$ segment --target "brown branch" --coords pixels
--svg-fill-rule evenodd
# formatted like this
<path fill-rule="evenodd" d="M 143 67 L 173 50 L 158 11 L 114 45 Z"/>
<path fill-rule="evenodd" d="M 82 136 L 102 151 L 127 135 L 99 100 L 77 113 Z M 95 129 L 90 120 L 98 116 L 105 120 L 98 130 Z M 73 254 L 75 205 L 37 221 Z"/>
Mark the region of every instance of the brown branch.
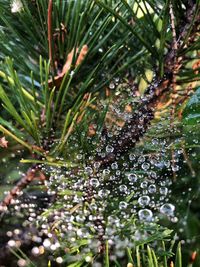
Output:
<path fill-rule="evenodd" d="M 0 211 L 2 210 L 4 211 L 10 205 L 12 200 L 17 197 L 18 193 L 20 192 L 30 184 L 33 180 L 38 178 L 41 180 L 45 180 L 45 176 L 42 172 L 38 172 L 37 168 L 30 168 L 27 173 L 7 195 L 2 201 L 0 204 Z M 67 60 L 63 68 L 61 75 L 58 76 L 59 84 L 59 86 L 66 72 L 70 70 L 74 54 L 74 53 L 78 54 L 78 47 L 77 50 L 72 49 L 67 58 Z M 82 62 L 85 57 L 87 53 L 88 49 L 87 45 L 83 45 L 76 61 L 76 66 L 78 66 Z M 33 145 L 32 148 L 38 151 L 44 152 L 44 149 Z M 49 1 L 48 15 L 49 14 L 50 14 L 52 10 L 52 1 Z M 52 61 L 51 50 L 51 46 L 50 49 L 50 58 Z M 53 81 L 51 80 L 48 85 L 53 84 Z M 42 119 L 44 116 L 44 114 L 42 114 Z M 48 27 L 49 30 L 52 27 Z M 51 25 L 51 23 L 47 25 Z M 87 103 L 88 102 L 84 103 L 87 104 Z M 72 130 L 71 127 L 70 130 Z M 4 142 L 5 144 L 5 139 Z"/>
<path fill-rule="evenodd" d="M 48 26 L 47 24 L 48 30 L 48 44 L 49 54 L 49 58 L 53 71 L 54 69 L 53 54 L 52 43 L 52 16 L 53 4 L 53 0 L 49 0 L 48 9 L 48 15 L 47 20 Z"/>
<path fill-rule="evenodd" d="M 79 49 L 80 48 L 75 49 L 77 50 L 75 51 L 74 47 L 71 52 L 68 54 L 66 63 L 65 64 L 63 67 L 62 73 L 63 75 L 69 71 L 71 67 L 72 62 L 74 55 L 78 53 Z M 85 57 L 88 51 L 88 49 L 87 45 L 83 45 L 83 47 L 81 49 L 75 64 L 76 66 L 80 65 L 83 60 Z"/>
<path fill-rule="evenodd" d="M 160 99 L 173 83 L 173 74 L 175 58 L 174 42 L 173 41 L 170 48 L 165 58 L 164 65 L 165 75 L 161 79 L 158 75 L 148 87 L 146 91 L 140 104 L 137 109 L 133 114 L 131 119 L 127 121 L 117 137 L 112 143 L 113 147 L 113 152 L 107 154 L 104 158 L 98 157 L 96 159 L 100 164 L 102 166 L 108 165 L 118 159 L 121 155 L 127 151 L 132 147 L 143 137 L 155 115 L 155 108 Z M 16 196 L 21 191 L 36 177 L 36 169 L 29 169 L 27 173 L 9 193 L 0 204 L 0 207 L 7 207 Z M 177 43 L 177 54 L 181 48 L 182 42 L 186 36 L 190 27 L 196 7 L 195 3 L 189 12 L 188 12 L 187 16 L 187 20 L 185 24 L 181 29 Z M 52 1 L 49 1 L 48 16 L 48 34 L 50 58 L 52 61 L 52 48 L 50 43 L 51 37 L 51 23 Z M 184 46 L 189 46 L 195 39 L 196 30 L 199 25 L 200 21 L 200 16 L 198 16 L 194 22 L 193 20 L 193 29 L 190 33 L 190 38 L 188 38 L 188 43 Z M 84 58 L 87 52 L 87 46 L 83 46 L 81 50 L 80 54 L 77 60 L 76 65 L 80 64 Z M 63 73 L 68 70 L 68 61 L 71 65 L 72 56 L 75 50 L 72 50 L 66 63 Z M 177 71 L 182 65 L 183 57 L 177 59 Z M 40 173 L 39 177 L 45 178 L 44 174 Z"/>
<path fill-rule="evenodd" d="M 54 79 L 49 79 L 48 84 L 51 89 L 55 85 L 57 89 L 61 84 L 63 79 L 66 73 L 68 73 L 71 67 L 74 54 L 77 54 L 79 50 L 79 48 L 77 48 L 75 52 L 74 47 L 69 54 L 68 54 L 66 62 L 64 65 L 61 73 L 54 77 Z M 81 63 L 84 59 L 88 51 L 88 47 L 87 45 L 83 45 L 81 49 L 77 59 L 75 65 L 76 66 L 80 65 Z"/>
<path fill-rule="evenodd" d="M 18 195 L 19 193 L 23 191 L 23 189 L 27 187 L 33 180 L 37 179 L 43 181 L 46 179 L 43 173 L 36 168 L 38 167 L 29 168 L 25 176 L 20 179 L 16 186 L 12 188 L 2 201 L 0 203 L 0 212 L 2 211 L 6 211 L 7 209 L 7 208 Z"/>
<path fill-rule="evenodd" d="M 172 88 L 173 90 L 171 95 L 172 99 L 172 103 L 171 118 L 171 127 L 173 127 L 174 115 L 175 115 L 176 103 L 175 99 L 176 97 L 176 77 L 178 69 L 178 65 L 177 52 L 178 48 L 176 32 L 175 25 L 175 20 L 172 3 L 170 3 L 170 17 L 171 21 L 172 35 L 173 39 L 172 44 L 172 49 L 174 57 L 173 59 L 172 70 Z"/>
<path fill-rule="evenodd" d="M 185 23 L 181 28 L 177 43 L 173 40 L 164 61 L 164 78 L 160 78 L 158 75 L 148 87 L 141 102 L 141 103 L 137 109 L 133 114 L 131 119 L 127 121 L 117 137 L 112 141 L 113 151 L 112 153 L 107 153 L 105 157 L 98 157 L 97 155 L 96 161 L 100 162 L 101 166 L 106 166 L 119 159 L 120 156 L 126 152 L 132 147 L 134 147 L 139 140 L 143 137 L 155 115 L 155 108 L 161 97 L 168 91 L 172 84 L 176 82 L 174 72 L 175 67 L 177 72 L 181 67 L 183 63 L 183 57 L 177 58 L 177 55 L 182 48 L 182 44 L 188 34 L 188 30 L 192 23 L 192 30 L 190 31 L 190 35 L 187 42 L 184 46 L 184 48 L 188 47 L 194 42 L 197 33 L 196 31 L 199 26 L 200 22 L 200 16 L 198 15 L 195 21 L 192 22 L 197 7 L 195 3 L 192 8 L 187 13 L 187 19 Z"/>
<path fill-rule="evenodd" d="M 174 123 L 176 107 L 176 96 L 177 98 L 176 89 L 176 78 L 178 66 L 177 63 L 178 63 L 177 58 L 177 52 L 178 48 L 176 32 L 175 25 L 175 17 L 174 15 L 172 2 L 170 2 L 169 9 L 171 23 L 172 35 L 173 39 L 172 44 L 172 49 L 174 56 L 172 68 L 172 91 L 171 95 L 172 103 L 170 118 L 170 124 L 171 132 L 174 132 Z M 171 160 L 173 176 L 173 180 L 175 181 L 176 179 L 175 164 L 175 152 L 173 147 L 172 145 L 171 152 Z"/>
<path fill-rule="evenodd" d="M 179 47 L 177 41 L 175 44 L 175 38 L 172 42 L 170 49 L 165 58 L 164 66 L 165 72 L 163 78 L 161 78 L 158 75 L 148 87 L 137 110 L 133 113 L 132 118 L 128 121 L 127 121 L 117 137 L 112 141 L 113 152 L 107 153 L 105 157 L 96 157 L 96 162 L 100 163 L 100 167 L 104 167 L 119 159 L 121 155 L 128 151 L 130 148 L 134 147 L 139 140 L 143 137 L 155 115 L 155 108 L 159 101 L 172 85 L 176 83 L 176 71 L 182 66 L 183 62 L 183 58 L 177 59 L 177 55 Z M 85 201 L 91 203 L 93 196 L 94 198 L 90 182 L 91 177 L 89 177 L 88 185 L 88 189 L 86 193 Z M 104 253 L 105 244 L 100 235 L 99 234 L 98 238 L 101 244 L 99 250 L 100 254 Z M 95 225 L 100 225 L 104 227 L 102 223 L 96 220 Z M 188 24 L 183 27 L 183 31 L 188 28 Z M 195 26 L 191 34 L 195 34 Z M 191 16 L 188 21 L 189 24 L 191 20 Z M 193 13 L 195 10 L 195 5 L 193 8 Z M 185 35 L 181 33 L 183 39 Z M 193 14 L 191 12 L 190 16 Z M 181 41 L 181 39 L 178 40 Z"/>

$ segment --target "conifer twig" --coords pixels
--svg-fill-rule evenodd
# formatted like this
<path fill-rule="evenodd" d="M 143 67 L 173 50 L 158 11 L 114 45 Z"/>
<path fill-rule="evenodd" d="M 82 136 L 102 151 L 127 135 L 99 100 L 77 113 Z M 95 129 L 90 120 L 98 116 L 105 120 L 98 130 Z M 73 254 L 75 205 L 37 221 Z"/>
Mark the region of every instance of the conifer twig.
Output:
<path fill-rule="evenodd" d="M 172 2 L 171 0 L 169 7 L 170 18 L 171 22 L 172 36 L 173 40 L 172 41 L 172 49 L 174 57 L 173 61 L 172 70 L 172 91 L 171 95 L 172 103 L 170 120 L 170 124 L 171 132 L 174 132 L 174 123 L 176 107 L 176 99 L 177 95 L 176 90 L 176 85 L 177 65 L 177 52 L 178 48 L 176 31 L 175 26 L 175 17 L 174 15 Z M 171 152 L 171 159 L 173 176 L 174 182 L 176 179 L 176 172 L 174 171 L 175 169 L 175 154 L 173 146 L 172 145 Z"/>
<path fill-rule="evenodd" d="M 184 45 L 184 49 L 185 48 L 189 47 L 195 40 L 197 34 L 197 30 L 200 24 L 200 15 L 198 14 L 193 21 L 195 15 L 197 4 L 193 4 L 190 10 L 186 13 L 187 18 L 181 28 L 177 41 L 173 39 L 170 47 L 165 57 L 164 62 L 164 78 L 161 78 L 157 75 L 148 87 L 141 102 L 141 103 L 137 109 L 133 114 L 131 119 L 127 121 L 117 137 L 112 142 L 113 152 L 107 153 L 105 157 L 97 157 L 96 159 L 102 166 L 106 166 L 119 159 L 120 156 L 126 152 L 132 147 L 134 147 L 139 140 L 143 137 L 155 115 L 155 108 L 160 99 L 171 86 L 176 83 L 174 72 L 175 66 L 177 72 L 182 66 L 184 57 L 177 58 L 178 51 L 182 49 L 182 45 L 188 33 L 188 29 L 192 26 L 189 37 Z M 175 33 L 173 33 L 175 39 Z M 173 23 L 173 28 L 175 27 Z"/>
<path fill-rule="evenodd" d="M 112 141 L 113 151 L 112 153 L 109 153 L 103 158 L 97 156 L 96 161 L 100 163 L 101 167 L 108 165 L 117 160 L 123 153 L 127 152 L 130 148 L 135 146 L 137 142 L 141 139 L 147 130 L 155 114 L 155 108 L 157 104 L 160 99 L 170 87 L 173 83 L 173 75 L 175 58 L 174 47 L 174 41 L 173 41 L 165 58 L 164 64 L 164 68 L 165 72 L 164 78 L 161 78 L 157 75 L 152 82 L 148 87 L 140 104 L 137 109 L 133 114 L 131 119 L 128 122 L 127 121 L 117 137 Z M 1 206 L 7 207 L 10 203 L 12 199 L 16 197 L 17 193 L 23 190 L 35 177 L 36 169 L 30 169 L 27 173 L 9 193 L 1 203 Z M 196 4 L 194 4 L 190 11 L 189 11 L 187 15 L 187 19 L 185 23 L 182 27 L 178 38 L 177 45 L 176 49 L 177 54 L 181 48 L 182 42 L 186 36 L 188 28 L 191 26 L 191 23 L 196 10 Z M 200 22 L 200 16 L 197 16 L 196 20 L 193 23 L 193 27 L 190 32 L 190 36 L 186 45 L 184 46 L 188 46 L 195 41 L 196 30 L 199 26 Z M 83 46 L 81 50 L 83 49 L 83 54 L 78 56 L 77 64 L 80 64 L 87 52 L 87 46 Z M 177 62 L 177 70 L 180 69 L 183 63 L 183 57 L 176 60 Z M 50 14 L 52 10 L 52 1 L 50 0 L 49 5 L 48 14 Z M 50 34 L 51 24 L 49 24 L 48 32 Z M 42 178 L 44 176 L 41 172 Z M 72 50 L 71 53 L 75 53 Z"/>
<path fill-rule="evenodd" d="M 61 84 L 63 79 L 66 73 L 68 73 L 71 67 L 74 54 L 77 54 L 79 49 L 78 47 L 76 50 L 76 52 L 74 48 L 73 48 L 69 54 L 68 53 L 67 58 L 62 70 L 62 72 L 58 74 L 58 75 L 53 78 L 55 79 L 49 79 L 48 84 L 51 89 L 54 86 L 56 86 L 57 89 Z M 85 45 L 83 45 L 81 49 L 76 62 L 75 65 L 76 66 L 80 65 L 83 60 L 85 57 L 88 51 L 88 47 L 85 43 Z"/>
<path fill-rule="evenodd" d="M 49 54 L 49 58 L 53 71 L 54 69 L 53 55 L 52 42 L 52 14 L 53 4 L 53 0 L 49 0 L 48 9 L 48 16 L 47 20 L 48 26 L 48 44 Z"/>
<path fill-rule="evenodd" d="M 33 166 L 33 167 L 28 169 L 27 174 L 22 177 L 16 185 L 17 186 L 14 186 L 0 203 L 0 212 L 3 211 L 7 210 L 7 208 L 17 196 L 19 193 L 23 191 L 23 189 L 35 179 L 39 179 L 39 180 L 43 181 L 46 179 L 44 174 L 40 171 L 37 168 L 37 166 Z"/>

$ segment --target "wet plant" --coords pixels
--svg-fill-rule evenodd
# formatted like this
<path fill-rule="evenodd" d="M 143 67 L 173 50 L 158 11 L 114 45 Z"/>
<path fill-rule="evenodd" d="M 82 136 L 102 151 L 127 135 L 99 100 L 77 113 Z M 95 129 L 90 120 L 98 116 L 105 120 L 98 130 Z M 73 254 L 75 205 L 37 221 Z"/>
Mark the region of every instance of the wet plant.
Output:
<path fill-rule="evenodd" d="M 85 1 L 5 0 L 0 2 L 0 40 L 1 44 L 0 89 L 1 110 L 0 116 L 2 176 L 1 229 L 2 241 L 0 251 L 0 261 L 3 266 L 77 266 L 121 266 L 136 267 L 198 266 L 198 239 L 199 215 L 197 210 L 199 195 L 199 65 L 199 40 L 200 8 L 199 1 L 124 1 L 91 0 Z"/>

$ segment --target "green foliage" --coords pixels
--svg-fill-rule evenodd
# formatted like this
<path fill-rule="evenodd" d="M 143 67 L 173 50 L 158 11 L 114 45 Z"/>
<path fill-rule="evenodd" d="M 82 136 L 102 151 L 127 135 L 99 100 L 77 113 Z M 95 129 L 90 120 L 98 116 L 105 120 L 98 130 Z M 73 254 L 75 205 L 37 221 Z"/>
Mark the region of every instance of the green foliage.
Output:
<path fill-rule="evenodd" d="M 199 88 L 195 91 L 194 95 L 192 95 L 187 104 L 184 110 L 184 114 L 183 112 L 184 119 L 187 125 L 194 125 L 199 123 L 199 119 L 200 101 L 200 88 Z"/>
<path fill-rule="evenodd" d="M 52 26 L 48 38 L 48 7 L 50 0 L 22 1 L 23 8 L 18 12 L 11 12 L 12 1 L 0 0 L 0 57 L 1 61 L 0 72 L 0 100 L 3 108 L 0 112 L 0 131 L 9 139 L 9 150 L 7 154 L 1 149 L 0 156 L 8 166 L 12 153 L 17 167 L 19 163 L 32 167 L 36 166 L 50 178 L 45 184 L 49 191 L 57 192 L 54 200 L 48 200 L 52 205 L 38 211 L 36 222 L 37 229 L 41 230 L 45 222 L 48 226 L 45 233 L 53 233 L 60 242 L 60 249 L 48 257 L 48 251 L 43 258 L 44 266 L 54 266 L 56 257 L 62 256 L 64 266 L 74 267 L 91 266 L 96 261 L 102 263 L 104 267 L 115 266 L 125 266 L 129 263 L 137 267 L 167 267 L 172 259 L 176 267 L 189 265 L 188 252 L 182 251 L 180 241 L 175 250 L 171 228 L 177 233 L 179 228 L 187 230 L 178 233 L 182 239 L 190 240 L 196 250 L 199 221 L 196 214 L 195 201 L 199 200 L 199 190 L 195 188 L 199 181 L 199 112 L 200 108 L 199 67 L 194 72 L 193 65 L 199 58 L 199 35 L 191 39 L 191 34 L 195 35 L 199 28 L 194 28 L 199 15 L 200 4 L 197 0 L 194 14 L 189 16 L 186 10 L 191 8 L 190 1 L 157 1 L 151 0 L 143 1 L 115 1 L 101 0 L 53 1 L 53 11 L 51 15 Z M 111 175 L 115 176 L 115 168 L 110 168 L 110 172 L 102 177 L 100 187 L 107 192 L 106 199 L 101 201 L 94 197 L 90 200 L 89 193 L 79 188 L 74 189 L 74 180 L 80 178 L 83 184 L 91 180 L 90 174 L 84 170 L 99 159 L 99 155 L 104 154 L 106 145 L 115 143 L 115 139 L 125 122 L 131 118 L 131 114 L 124 111 L 129 104 L 133 114 L 148 98 L 148 92 L 157 90 L 160 84 L 154 85 L 154 81 L 171 80 L 173 75 L 171 60 L 176 52 L 181 62 L 177 75 L 176 93 L 180 102 L 162 109 L 156 115 L 143 139 L 121 157 L 120 152 L 117 161 L 120 172 L 119 176 L 125 186 L 129 186 L 128 174 L 134 172 L 139 178 L 149 182 L 149 172 L 156 172 L 156 185 L 163 187 L 169 185 L 169 201 L 176 201 L 178 221 L 175 226 L 165 217 L 156 213 L 156 221 L 143 223 L 137 218 L 139 190 L 142 195 L 145 190 L 140 188 L 140 181 L 136 183 L 136 190 L 124 196 L 117 191 L 115 184 L 108 181 Z M 109 227 L 108 219 L 111 214 L 119 218 L 122 225 L 117 234 L 125 244 L 124 252 L 118 258 L 117 249 L 106 238 L 102 241 L 93 225 L 89 227 L 89 238 L 77 235 L 75 244 L 71 241 L 74 237 L 67 234 L 63 236 L 61 229 L 64 218 L 57 216 L 65 210 L 73 218 L 79 210 L 83 214 L 89 212 L 97 219 L 100 212 L 91 208 L 96 205 L 102 205 L 103 226 Z M 11 252 L 19 259 L 25 259 L 28 266 L 36 266 L 40 260 L 33 259 L 29 251 L 25 252 L 20 248 L 16 250 L 11 248 Z M 175 15 L 175 30 L 181 44 L 178 51 L 174 51 L 170 4 Z M 73 54 L 70 70 L 63 75 L 58 87 L 55 82 L 59 77 L 64 65 L 73 49 L 78 52 Z M 2 173 L 6 178 L 1 177 L 1 183 L 5 184 L 7 179 L 13 184 L 19 177 L 9 168 Z M 172 99 L 173 92 L 169 86 L 159 103 L 164 107 L 166 102 Z M 99 252 L 88 249 L 89 242 L 94 238 L 100 239 Z M 76 64 L 81 49 L 85 44 L 89 49 L 80 64 Z M 32 186 L 25 192 L 40 194 L 42 186 Z M 132 215 L 128 219 L 119 206 L 122 201 L 128 205 L 127 213 Z M 84 229 L 86 222 L 81 220 L 72 222 L 73 227 Z M 134 169 L 130 160 L 131 152 L 138 161 L 144 158 L 141 164 L 134 163 Z M 148 171 L 142 169 L 142 163 L 148 163 L 149 158 L 153 163 Z M 74 195 L 81 200 L 76 206 L 72 200 Z M 191 87 L 195 92 L 190 96 L 187 90 Z M 170 165 L 174 155 L 176 168 Z M 26 221 L 26 211 L 19 220 Z M 186 34 L 183 26 L 186 21 L 190 24 L 186 28 Z M 3 231 L 8 231 L 5 218 Z M 101 167 L 94 172 L 101 174 Z M 191 195 L 186 189 L 191 186 Z M 171 118 L 174 107 L 173 124 Z M 155 194 L 154 201 L 160 198 Z M 52 180 L 53 175 L 60 178 Z M 126 244 L 127 240 L 131 240 L 131 244 Z M 185 94 L 188 100 L 185 105 Z M 141 126 L 144 121 L 141 115 Z M 191 209 L 186 201 L 190 201 Z M 181 119 L 177 116 L 182 113 Z M 185 195 L 179 194 L 181 190 Z M 188 213 L 184 215 L 187 207 Z M 139 236 L 137 240 L 136 229 Z M 19 150 L 19 156 L 15 157 Z"/>

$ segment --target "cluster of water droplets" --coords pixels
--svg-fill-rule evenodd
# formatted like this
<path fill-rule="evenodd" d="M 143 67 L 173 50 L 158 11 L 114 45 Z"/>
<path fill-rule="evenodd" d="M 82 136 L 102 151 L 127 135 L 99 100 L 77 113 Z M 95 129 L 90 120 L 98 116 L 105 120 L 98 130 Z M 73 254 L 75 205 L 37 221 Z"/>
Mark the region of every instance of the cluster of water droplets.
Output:
<path fill-rule="evenodd" d="M 39 224 L 43 233 L 48 235 L 53 229 L 59 232 L 58 236 L 64 237 L 69 248 L 77 246 L 81 240 L 85 240 L 85 246 L 83 250 L 86 254 L 92 251 L 99 252 L 106 241 L 115 248 L 116 255 L 119 255 L 124 243 L 134 244 L 136 240 L 141 241 L 149 237 L 155 230 L 156 223 L 164 216 L 175 222 L 177 219 L 175 216 L 175 206 L 169 201 L 171 180 L 166 177 L 161 175 L 161 170 L 170 168 L 169 162 L 161 154 L 157 155 L 143 155 L 130 153 L 120 162 L 114 161 L 108 166 L 102 168 L 100 161 L 93 161 L 89 165 L 85 165 L 82 161 L 84 157 L 79 154 L 77 156 L 78 168 L 61 168 L 50 167 L 49 172 L 50 176 L 46 184 L 49 196 L 56 198 L 55 204 L 51 204 L 42 215 L 38 217 Z M 59 249 L 59 245 L 56 245 L 56 236 L 44 240 L 43 244 L 44 248 L 53 251 Z M 101 154 L 113 153 L 113 147 L 109 144 L 102 148 Z M 146 232 L 142 230 L 144 225 L 152 226 L 152 231 Z"/>
<path fill-rule="evenodd" d="M 46 205 L 41 212 L 37 213 L 37 206 L 29 207 L 30 215 L 24 225 L 36 224 L 40 230 L 38 235 L 34 239 L 37 244 L 33 247 L 32 252 L 35 256 L 40 255 L 47 251 L 53 252 L 55 254 L 62 249 L 67 253 L 74 250 L 73 248 L 81 249 L 89 263 L 91 259 L 90 252 L 98 253 L 105 249 L 105 242 L 108 242 L 109 246 L 113 248 L 113 257 L 118 257 L 123 256 L 123 248 L 134 246 L 135 242 L 142 242 L 157 231 L 156 225 L 164 216 L 176 223 L 175 210 L 175 206 L 170 201 L 170 194 L 171 178 L 166 174 L 172 170 L 172 166 L 167 154 L 167 142 L 154 137 L 151 142 L 152 147 L 159 148 L 158 152 L 146 154 L 144 149 L 140 147 L 134 149 L 134 152 L 128 152 L 124 155 L 112 160 L 110 164 L 102 164 L 103 159 L 115 152 L 116 144 L 111 142 L 107 143 L 107 137 L 112 141 L 120 131 L 122 126 L 117 125 L 108 132 L 106 137 L 102 135 L 100 144 L 94 144 L 92 140 L 88 138 L 88 142 L 91 142 L 91 147 L 95 147 L 93 152 L 94 156 L 90 156 L 89 160 L 85 160 L 85 154 L 80 150 L 76 155 L 75 159 L 76 167 L 47 167 L 45 164 L 40 166 L 43 172 L 50 178 L 44 182 L 47 189 Z M 123 113 L 120 108 L 113 107 L 116 112 L 123 119 L 131 119 L 130 112 Z M 120 80 L 116 79 L 111 82 L 109 88 L 114 90 Z M 12 247 L 17 245 L 14 237 L 7 244 Z M 64 259 L 58 254 L 56 261 L 60 264 Z M 76 256 L 70 256 L 72 260 Z M 22 209 L 24 204 L 20 203 Z"/>
<path fill-rule="evenodd" d="M 36 257 L 48 251 L 57 255 L 55 259 L 60 264 L 63 260 L 59 253 L 61 249 L 69 253 L 73 247 L 79 247 L 81 242 L 85 241 L 82 251 L 89 262 L 89 252 L 97 253 L 101 251 L 106 241 L 113 250 L 113 257 L 118 257 L 123 256 L 122 250 L 129 244 L 129 247 L 133 246 L 136 241 L 143 241 L 156 231 L 155 226 L 160 216 L 163 215 L 173 220 L 175 210 L 175 206 L 169 202 L 169 189 L 170 181 L 166 179 L 160 179 L 155 170 L 155 167 L 158 161 L 149 159 L 143 156 L 136 156 L 131 153 L 128 158 L 128 163 L 122 163 L 123 167 L 118 162 L 114 162 L 108 167 L 102 169 L 99 163 L 95 162 L 89 166 L 84 166 L 81 162 L 78 169 L 57 168 L 53 167 L 48 168 L 49 176 L 49 180 L 45 182 L 47 188 L 48 198 L 51 204 L 44 208 L 42 213 L 38 215 L 36 205 L 31 204 L 17 203 L 22 209 L 27 208 L 29 212 L 28 220 L 24 223 L 25 228 L 36 223 L 39 228 L 39 233 L 27 234 L 26 239 L 35 242 L 36 245 L 32 248 L 32 254 Z M 8 245 L 11 247 L 16 247 L 21 245 L 17 240 L 16 235 L 9 234 L 10 238 Z M 149 230 L 152 224 L 152 231 L 144 231 L 141 226 L 148 224 Z M 113 151 L 110 145 L 106 147 L 106 151 Z M 77 260 L 76 256 L 71 256 L 70 260 Z"/>

